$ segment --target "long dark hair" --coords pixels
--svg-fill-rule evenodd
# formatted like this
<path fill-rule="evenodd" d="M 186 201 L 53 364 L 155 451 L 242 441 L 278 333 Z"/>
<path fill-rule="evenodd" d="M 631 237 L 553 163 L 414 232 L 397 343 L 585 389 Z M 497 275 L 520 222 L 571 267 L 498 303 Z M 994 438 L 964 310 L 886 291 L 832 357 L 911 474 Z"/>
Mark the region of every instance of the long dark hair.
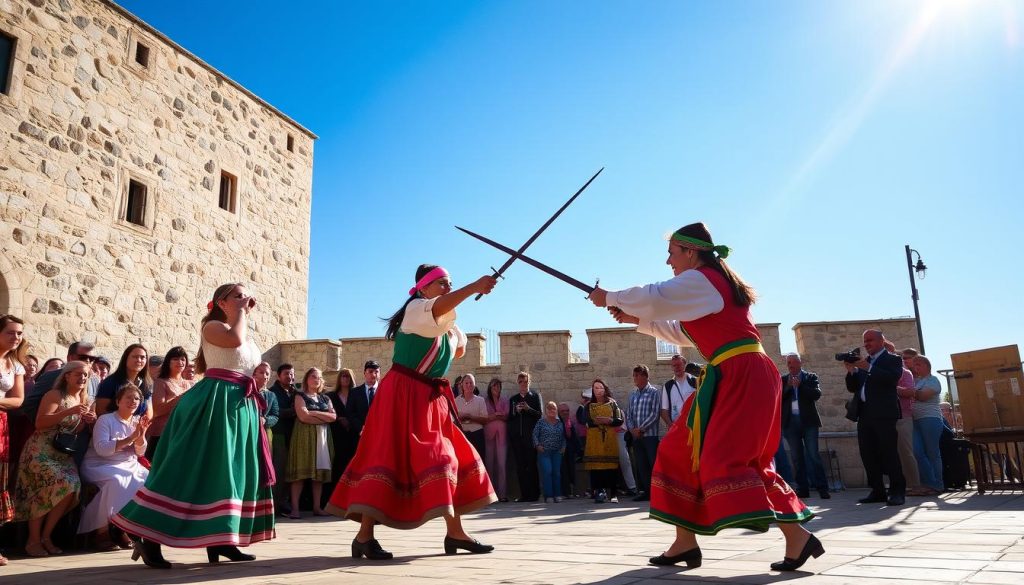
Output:
<path fill-rule="evenodd" d="M 186 368 L 188 365 L 188 356 L 186 350 L 180 346 L 175 346 L 170 349 L 165 356 L 160 369 L 158 376 L 159 379 L 168 379 L 171 373 L 170 366 L 170 360 L 178 358 L 185 358 L 186 362 Z"/>
<path fill-rule="evenodd" d="M 385 335 L 385 339 L 390 340 L 394 340 L 404 318 L 406 307 L 413 300 L 420 297 L 420 293 L 417 291 L 404 302 L 401 308 L 397 311 L 389 318 L 384 320 L 388 323 Z M 415 281 L 417 282 L 432 270 L 439 266 L 431 264 L 421 264 L 417 269 L 415 275 Z"/>
<path fill-rule="evenodd" d="M 739 306 L 748 307 L 756 301 L 757 295 L 753 288 L 743 281 L 740 276 L 730 269 L 726 262 L 718 257 L 713 250 L 698 250 L 698 257 L 702 262 L 722 275 L 728 283 L 733 295 L 734 302 Z M 703 223 L 699 222 L 681 227 L 676 233 L 686 236 L 699 239 L 713 244 L 713 240 L 709 230 Z"/>
<path fill-rule="evenodd" d="M 495 377 L 489 381 L 487 386 L 486 399 L 497 409 L 497 403 L 494 399 L 491 391 L 494 386 L 498 386 L 498 400 L 502 399 L 501 398 L 501 392 L 503 384 L 499 378 Z"/>
<path fill-rule="evenodd" d="M 147 361 L 140 372 L 140 376 L 142 379 L 141 389 L 145 398 L 152 394 L 152 379 L 149 372 L 148 363 L 148 359 L 150 354 L 144 345 L 137 343 L 128 346 L 123 352 L 118 365 L 116 369 L 111 376 L 129 382 L 136 382 L 128 377 L 127 362 L 130 355 L 135 349 L 141 349 L 146 352 Z"/>
<path fill-rule="evenodd" d="M 213 297 L 210 303 L 208 312 L 201 321 L 200 332 L 200 345 L 193 363 L 197 373 L 201 374 L 206 371 L 206 364 L 202 349 L 202 330 L 207 322 L 214 320 L 226 322 L 227 316 L 225 312 L 219 307 L 217 303 L 227 297 L 231 290 L 238 286 L 242 286 L 241 283 L 234 282 L 220 285 L 214 292 Z"/>

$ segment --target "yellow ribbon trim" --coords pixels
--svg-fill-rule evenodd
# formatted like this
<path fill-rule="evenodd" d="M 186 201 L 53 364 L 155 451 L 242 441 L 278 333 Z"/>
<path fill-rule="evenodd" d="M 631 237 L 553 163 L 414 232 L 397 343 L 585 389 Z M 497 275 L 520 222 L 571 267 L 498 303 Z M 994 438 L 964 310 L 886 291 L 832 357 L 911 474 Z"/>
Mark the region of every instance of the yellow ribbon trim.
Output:
<path fill-rule="evenodd" d="M 704 383 L 707 378 L 708 368 L 715 368 L 730 358 L 747 353 L 764 353 L 763 345 L 757 342 L 732 348 L 714 356 L 703 369 L 698 380 L 697 396 L 693 400 L 692 407 L 695 411 L 693 418 L 693 424 L 688 440 L 688 445 L 692 447 L 691 460 L 693 473 L 699 470 L 699 463 L 703 440 L 703 431 L 699 395 L 702 390 L 713 392 L 718 382 L 718 376 L 712 374 L 711 378 L 713 386 L 705 390 Z"/>

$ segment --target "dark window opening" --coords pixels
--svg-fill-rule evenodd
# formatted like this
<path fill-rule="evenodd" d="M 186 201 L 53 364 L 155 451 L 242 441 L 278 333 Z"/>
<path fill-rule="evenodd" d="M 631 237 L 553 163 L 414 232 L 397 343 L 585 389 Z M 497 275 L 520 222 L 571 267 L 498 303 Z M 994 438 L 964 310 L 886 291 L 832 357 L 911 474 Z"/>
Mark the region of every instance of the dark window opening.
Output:
<path fill-rule="evenodd" d="M 233 213 L 236 211 L 237 191 L 237 177 L 222 170 L 219 191 L 219 206 L 220 208 Z"/>
<path fill-rule="evenodd" d="M 286 146 L 288 151 L 290 152 L 294 152 L 294 137 L 290 134 L 287 135 Z"/>
<path fill-rule="evenodd" d="M 137 43 L 134 58 L 137 63 L 142 66 L 148 68 L 148 65 L 150 53 L 150 49 L 142 43 Z"/>
<path fill-rule="evenodd" d="M 125 213 L 125 220 L 133 224 L 145 227 L 145 215 L 147 192 L 147 187 L 143 184 L 134 180 L 129 180 L 127 203 Z"/>
<path fill-rule="evenodd" d="M 0 93 L 7 94 L 10 86 L 15 54 L 16 39 L 0 31 Z"/>

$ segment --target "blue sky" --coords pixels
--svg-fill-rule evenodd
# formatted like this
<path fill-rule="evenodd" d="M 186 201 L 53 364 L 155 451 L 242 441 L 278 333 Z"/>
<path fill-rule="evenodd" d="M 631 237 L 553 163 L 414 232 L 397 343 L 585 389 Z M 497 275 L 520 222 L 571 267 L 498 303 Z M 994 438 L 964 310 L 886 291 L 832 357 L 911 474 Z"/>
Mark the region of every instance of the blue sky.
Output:
<path fill-rule="evenodd" d="M 782 322 L 783 349 L 794 349 L 789 329 L 796 322 L 906 316 L 913 314 L 903 245 L 919 250 L 930 271 L 919 284 L 926 346 L 938 368 L 948 367 L 950 353 L 1021 342 L 1024 328 L 1021 219 L 1024 215 L 1024 5 L 1008 0 L 816 2 L 549 2 L 520 0 L 501 2 L 273 2 L 122 2 L 125 7 L 321 136 L 315 150 L 308 337 L 381 336 L 383 318 L 399 307 L 421 261 L 447 265 L 457 284 L 474 279 L 506 259 L 454 230 L 457 223 L 516 248 L 600 166 L 606 171 L 530 249 L 530 255 L 583 279 L 614 289 L 668 278 L 663 235 L 684 224 L 702 219 L 735 254 L 728 260 L 761 294 L 753 315 L 758 322 Z M 490 297 L 460 307 L 460 322 L 466 331 L 572 329 L 575 349 L 586 350 L 584 329 L 615 325 L 576 291 L 524 265 L 515 265 Z"/>

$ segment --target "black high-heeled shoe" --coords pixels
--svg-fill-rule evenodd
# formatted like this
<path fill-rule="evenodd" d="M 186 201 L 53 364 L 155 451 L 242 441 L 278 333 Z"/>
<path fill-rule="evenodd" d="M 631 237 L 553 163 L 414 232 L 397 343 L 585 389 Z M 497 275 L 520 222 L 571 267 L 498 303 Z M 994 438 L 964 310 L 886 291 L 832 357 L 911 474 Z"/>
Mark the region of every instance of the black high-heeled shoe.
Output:
<path fill-rule="evenodd" d="M 803 548 L 798 558 L 794 559 L 788 557 L 784 557 L 783 561 L 772 563 L 770 566 L 772 570 L 779 571 L 793 571 L 799 568 L 812 556 L 816 558 L 820 557 L 825 551 L 820 541 L 812 534 Z"/>
<path fill-rule="evenodd" d="M 129 537 L 135 547 L 130 559 L 135 562 L 141 557 L 145 565 L 152 568 L 161 569 L 170 569 L 173 565 L 163 558 L 160 544 L 152 541 L 129 535 Z"/>
<path fill-rule="evenodd" d="M 206 547 L 208 559 L 209 563 L 218 563 L 220 555 L 231 561 L 237 562 L 244 561 L 252 561 L 257 558 L 253 555 L 242 553 L 236 546 L 224 545 L 219 546 Z"/>
<path fill-rule="evenodd" d="M 457 550 L 462 549 L 474 554 L 479 554 L 488 553 L 494 550 L 494 546 L 481 543 L 476 540 L 465 540 L 457 539 L 446 536 L 444 540 L 444 550 L 446 555 L 452 555 L 456 554 Z"/>
<path fill-rule="evenodd" d="M 359 542 L 358 540 L 354 539 L 351 547 L 352 557 L 357 559 L 364 557 L 370 560 L 389 560 L 393 558 L 393 554 L 391 552 L 384 550 L 376 539 L 372 539 L 364 543 Z"/>
<path fill-rule="evenodd" d="M 702 564 L 702 553 L 699 546 L 675 555 L 667 556 L 663 553 L 658 556 L 649 559 L 649 564 L 660 566 L 668 566 L 675 565 L 680 562 L 684 562 L 688 568 L 699 568 Z"/>

